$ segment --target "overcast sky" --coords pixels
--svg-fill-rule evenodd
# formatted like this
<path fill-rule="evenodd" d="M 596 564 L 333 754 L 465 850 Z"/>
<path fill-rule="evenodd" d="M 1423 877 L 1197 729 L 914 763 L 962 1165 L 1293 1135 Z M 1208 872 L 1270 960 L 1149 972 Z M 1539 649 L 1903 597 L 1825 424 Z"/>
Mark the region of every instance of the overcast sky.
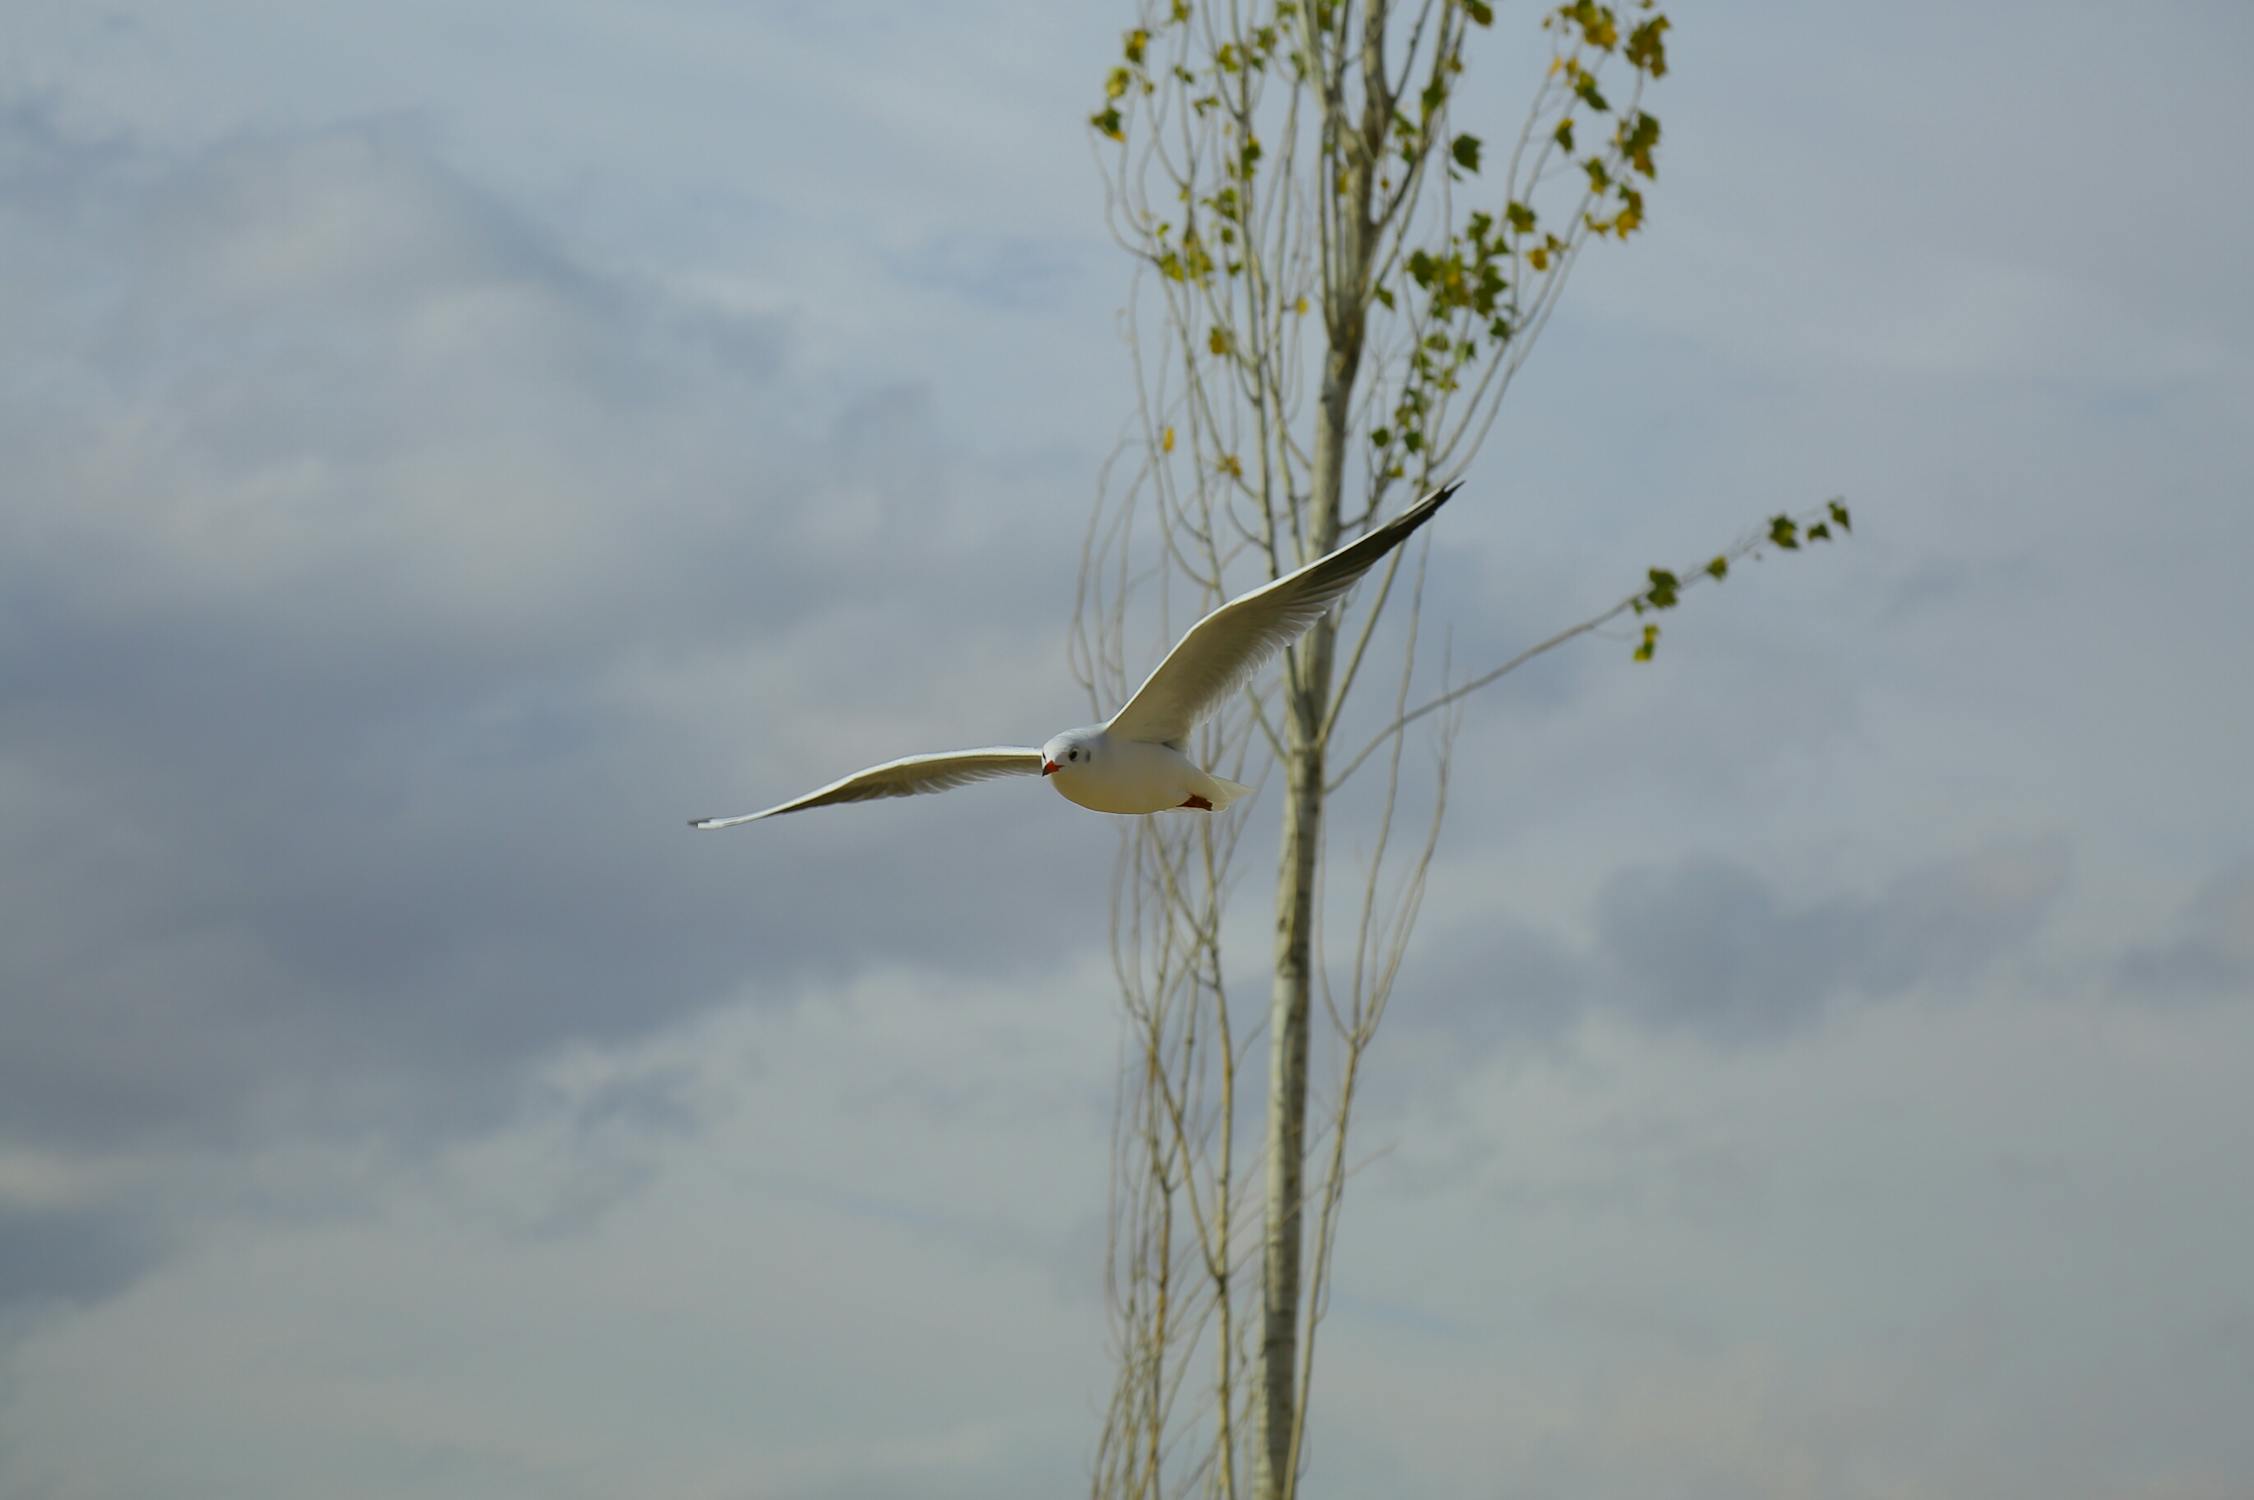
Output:
<path fill-rule="evenodd" d="M 1086 717 L 1063 655 L 1086 509 L 1130 395 L 1115 319 L 1126 285 L 1081 126 L 1128 11 L 1085 5 L 0 0 L 0 1492 L 15 1498 L 1037 1496 L 1081 1488 L 1107 1383 L 1101 1273 L 1116 1024 L 1105 945 L 1113 826 L 1018 783 L 693 837 L 684 817 L 745 809 L 910 748 L 1040 738 Z M 2246 791 L 2254 366 L 2242 77 L 2254 26 L 2245 4 L 1912 4 L 1705 7 L 1678 14 L 1649 235 L 1592 252 L 1435 541 L 1427 608 L 1464 664 L 1497 658 L 1773 512 L 1847 495 L 1852 544 L 1748 570 L 1686 604 L 1650 667 L 1604 639 L 1545 660 L 1472 706 L 1432 895 L 1382 1043 L 1319 1379 L 1310 1496 L 2239 1498 L 2254 1470 L 2254 799 Z M 1529 72 L 1532 13 L 1507 6 L 1470 75 L 1512 108 Z M 1252 804 L 1248 851 L 1273 847 L 1274 789 Z"/>

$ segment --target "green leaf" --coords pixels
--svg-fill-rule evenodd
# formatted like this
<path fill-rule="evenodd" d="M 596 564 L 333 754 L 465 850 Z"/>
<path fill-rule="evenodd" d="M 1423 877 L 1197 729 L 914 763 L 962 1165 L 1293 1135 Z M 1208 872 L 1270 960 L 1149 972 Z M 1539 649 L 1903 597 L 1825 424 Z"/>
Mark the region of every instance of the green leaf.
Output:
<path fill-rule="evenodd" d="M 1671 571 L 1652 567 L 1648 572 L 1650 586 L 1645 595 L 1653 607 L 1662 609 L 1674 607 L 1678 602 L 1679 579 Z"/>
<path fill-rule="evenodd" d="M 1494 17 L 1494 12 L 1489 0 L 1462 0 L 1463 8 L 1468 16 L 1474 23 L 1483 27 L 1491 27 Z"/>
<path fill-rule="evenodd" d="M 1101 133 L 1116 141 L 1123 141 L 1122 117 L 1119 109 L 1115 105 L 1089 117 L 1089 123 Z"/>
<path fill-rule="evenodd" d="M 1521 234 L 1532 232 L 1536 226 L 1536 215 L 1534 210 L 1524 203 L 1513 201 L 1506 208 L 1506 217 L 1512 229 Z"/>
<path fill-rule="evenodd" d="M 1852 531 L 1848 509 L 1842 501 L 1833 500 L 1828 503 L 1828 510 L 1831 520 L 1843 533 Z"/>
<path fill-rule="evenodd" d="M 1624 239 L 1642 224 L 1643 208 L 1642 193 L 1625 182 L 1617 184 L 1617 190 L 1624 206 L 1614 218 L 1614 232 Z"/>
<path fill-rule="evenodd" d="M 1201 282 L 1212 271 L 1213 263 L 1194 226 L 1185 229 L 1182 239 L 1183 253 L 1181 265 L 1186 279 Z"/>
<path fill-rule="evenodd" d="M 1831 540 L 1831 532 L 1827 523 L 1819 522 L 1808 527 L 1805 533 L 1806 539 L 1811 542 L 1826 541 Z"/>
<path fill-rule="evenodd" d="M 1391 434 L 1388 428 L 1380 427 L 1371 431 L 1370 438 L 1373 445 L 1381 449 L 1389 446 L 1391 439 Z"/>
<path fill-rule="evenodd" d="M 1476 173 L 1480 166 L 1481 141 L 1478 137 L 1468 134 L 1458 134 L 1451 143 L 1451 155 L 1458 166 L 1467 171 Z"/>
<path fill-rule="evenodd" d="M 1658 14 L 1630 31 L 1623 54 L 1631 65 L 1654 79 L 1665 76 L 1667 68 L 1663 35 L 1672 25 L 1666 16 Z"/>
<path fill-rule="evenodd" d="M 1123 52 L 1128 63 L 1140 66 L 1144 62 L 1146 48 L 1151 35 L 1147 30 L 1139 28 L 1125 32 Z"/>
<path fill-rule="evenodd" d="M 1726 579 L 1729 568 L 1727 556 L 1718 555 L 1706 565 L 1704 570 L 1708 575 L 1718 580 Z"/>
<path fill-rule="evenodd" d="M 1660 140 L 1660 123 L 1655 116 L 1640 111 L 1627 120 L 1616 134 L 1616 143 L 1634 168 L 1647 177 L 1656 177 L 1656 170 L 1653 153 Z"/>
<path fill-rule="evenodd" d="M 1643 628 L 1641 644 L 1635 649 L 1634 660 L 1641 662 L 1650 662 L 1653 658 L 1660 633 L 1660 627 L 1656 624 L 1646 624 Z"/>
<path fill-rule="evenodd" d="M 1781 549 L 1796 550 L 1799 545 L 1797 524 L 1789 515 L 1778 515 L 1772 519 L 1768 539 Z"/>
<path fill-rule="evenodd" d="M 1575 149 L 1574 122 L 1568 117 L 1561 120 L 1553 132 L 1553 138 L 1559 148 L 1569 153 Z"/>
<path fill-rule="evenodd" d="M 1619 41 L 1615 15 L 1610 7 L 1597 4 L 1592 0 L 1577 0 L 1565 8 L 1566 12 L 1582 29 L 1584 36 L 1589 45 L 1609 52 Z"/>

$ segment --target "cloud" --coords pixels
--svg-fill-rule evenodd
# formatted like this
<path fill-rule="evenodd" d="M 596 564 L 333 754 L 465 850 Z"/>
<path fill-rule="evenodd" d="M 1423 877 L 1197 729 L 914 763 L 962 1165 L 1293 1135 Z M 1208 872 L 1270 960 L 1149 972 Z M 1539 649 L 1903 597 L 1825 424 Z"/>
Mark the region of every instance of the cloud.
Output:
<path fill-rule="evenodd" d="M 1551 1042 L 1568 1033 L 1588 1005 L 1598 1001 L 1597 976 L 1588 955 L 1558 935 L 1532 923 L 1499 914 L 1479 923 L 1477 929 L 1430 932 L 1410 953 L 1403 983 L 1405 1004 L 1389 1016 L 1388 1025 L 1438 1032 L 1449 1049 L 1468 1047 L 1482 1051 L 1516 1041 Z"/>
<path fill-rule="evenodd" d="M 0 1202 L 0 1329 L 0 1338 L 7 1334 L 9 1303 L 36 1312 L 48 1304 L 98 1301 L 123 1289 L 158 1261 L 164 1251 L 144 1213 L 121 1207 L 26 1209 Z"/>
<path fill-rule="evenodd" d="M 1600 895 L 1597 922 L 1600 948 L 1617 977 L 1617 1004 L 1640 1020 L 1660 1028 L 1688 1030 L 1720 1042 L 1762 1042 L 1790 1034 L 1820 1017 L 1834 1001 L 1886 999 L 1921 985 L 1965 982 L 2032 937 L 2067 884 L 2071 850 L 2064 836 L 2052 835 L 1987 848 L 1904 874 L 1877 895 L 1794 902 L 1753 871 L 1721 860 L 1623 872 Z"/>
<path fill-rule="evenodd" d="M 951 234 L 887 257 L 888 267 L 908 285 L 926 286 L 959 295 L 975 303 L 1008 310 L 1055 308 L 1070 285 L 1078 260 L 1059 245 L 1027 237 Z"/>
<path fill-rule="evenodd" d="M 990 974 L 1055 957 L 1070 929 L 1024 924 L 1023 871 L 1065 861 L 1098 829 L 991 816 L 979 796 L 757 841 L 692 838 L 683 822 L 918 745 L 1042 733 L 1075 712 L 1059 646 L 1076 527 L 1014 525 L 1048 490 L 1058 457 L 988 460 L 943 437 L 920 390 L 892 384 L 835 407 L 794 390 L 786 323 L 679 303 L 576 261 L 553 236 L 452 171 L 417 131 L 380 123 L 256 137 L 179 155 L 76 143 L 42 114 L 5 121 L 0 240 L 12 269 L 0 299 L 27 380 L 0 420 L 13 471 L 0 537 L 0 845 L 1 1130 L 15 1140 L 83 1151 L 325 1128 L 435 1133 L 488 1126 L 514 1107 L 513 1071 L 574 1037 L 629 1038 L 731 995 L 748 973 L 765 1004 L 788 1004 L 808 980 L 894 959 Z"/>
<path fill-rule="evenodd" d="M 1789 894 L 1755 866 L 1711 855 L 1620 868 L 1599 883 L 1588 914 L 1594 940 L 1579 946 L 1560 932 L 1505 913 L 1427 934 L 1412 954 L 1393 1020 L 1425 1069 L 1452 1071 L 1515 1044 L 1560 1048 L 1592 1017 L 1608 1017 L 1662 1034 L 1680 1032 L 1722 1049 L 1765 1045 L 1803 1034 L 1850 1005 L 1887 1001 L 1915 990 L 1962 988 L 2013 955 L 2029 955 L 2047 916 L 2067 889 L 2072 860 L 2068 838 L 2052 834 L 2001 841 L 1906 871 L 1873 893 Z M 1374 1085 L 1380 1098 L 1393 1098 L 1381 1072 Z M 1420 1038 L 1437 1038 L 1439 1051 L 1427 1056 Z"/>
<path fill-rule="evenodd" d="M 0 1403 L 0 1490 L 22 1494 L 65 1477 L 105 1493 L 279 1494 L 307 1484 L 343 1496 L 470 1488 L 483 1495 L 599 1495 L 650 1483 L 675 1494 L 802 1496 L 907 1492 L 918 1482 L 937 1494 L 1046 1493 L 1082 1474 L 1085 1410 L 1103 1363 L 1097 1263 L 1083 1246 L 1107 1154 L 1110 1015 L 1056 1002 L 1096 976 L 1071 969 L 948 984 L 908 970 L 875 975 L 795 1011 L 739 1000 L 629 1044 L 567 1047 L 533 1068 L 507 1122 L 412 1153 L 341 1141 L 253 1147 L 232 1164 L 235 1189 L 207 1206 L 188 1244 L 97 1307 L 27 1325 L 7 1352 L 8 1400 Z M 937 1076 L 999 1098 L 1046 1079 L 1055 1097 L 1027 1118 L 933 1113 L 894 1080 Z M 118 1423 L 148 1436 L 147 1443 L 98 1443 Z M 895 1413 L 873 1439 L 866 1428 L 867 1401 Z"/>
<path fill-rule="evenodd" d="M 2245 998 L 2254 993 L 2254 863 L 2240 862 L 2214 873 L 2199 887 L 2179 919 L 2177 933 L 2165 942 L 2135 946 L 2118 961 L 2115 978 L 2118 992 L 2126 999 L 2149 1002 L 2191 998 Z"/>

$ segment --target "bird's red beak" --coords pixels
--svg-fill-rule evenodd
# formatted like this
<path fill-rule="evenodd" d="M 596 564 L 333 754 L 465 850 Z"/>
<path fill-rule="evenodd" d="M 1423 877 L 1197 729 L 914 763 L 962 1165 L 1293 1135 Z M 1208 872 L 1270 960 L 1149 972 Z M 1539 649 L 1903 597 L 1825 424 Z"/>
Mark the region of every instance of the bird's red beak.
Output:
<path fill-rule="evenodd" d="M 1058 765 L 1052 760 L 1045 759 L 1041 768 L 1041 774 L 1045 777 L 1056 773 L 1059 769 Z"/>

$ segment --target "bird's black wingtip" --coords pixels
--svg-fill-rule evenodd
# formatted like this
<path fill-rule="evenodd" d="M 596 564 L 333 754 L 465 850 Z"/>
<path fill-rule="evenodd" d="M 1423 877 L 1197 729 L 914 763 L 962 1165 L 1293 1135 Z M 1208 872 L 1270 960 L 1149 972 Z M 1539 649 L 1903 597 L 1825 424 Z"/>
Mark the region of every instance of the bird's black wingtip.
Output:
<path fill-rule="evenodd" d="M 1405 522 L 1412 527 L 1420 525 L 1437 513 L 1438 509 L 1461 488 L 1463 481 L 1455 480 L 1441 485 L 1396 518 L 1395 525 Z"/>

